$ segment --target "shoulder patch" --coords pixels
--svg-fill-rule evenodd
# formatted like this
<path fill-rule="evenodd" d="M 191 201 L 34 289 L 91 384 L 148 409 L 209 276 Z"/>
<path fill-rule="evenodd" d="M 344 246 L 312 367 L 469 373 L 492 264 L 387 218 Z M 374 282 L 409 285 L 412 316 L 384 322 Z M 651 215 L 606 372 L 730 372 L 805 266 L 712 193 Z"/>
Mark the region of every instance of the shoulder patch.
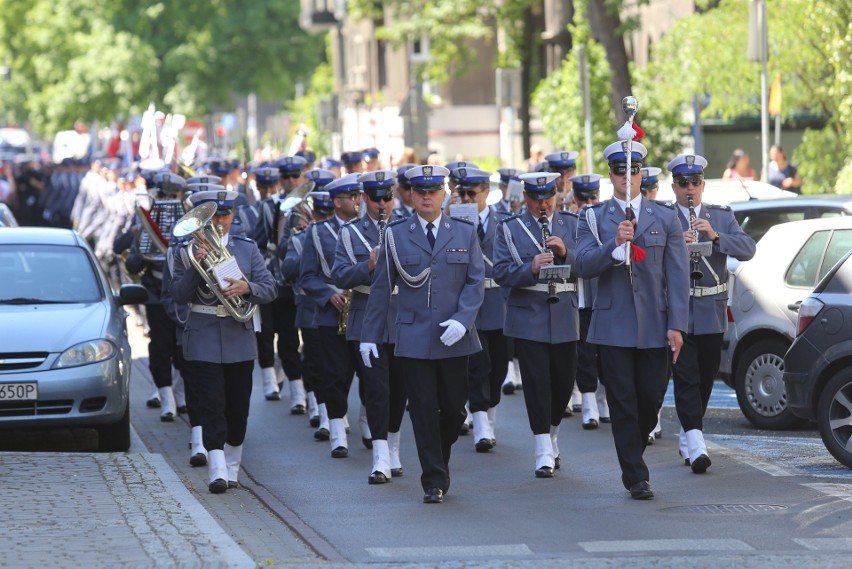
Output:
<path fill-rule="evenodd" d="M 363 218 L 356 217 L 351 220 L 344 223 L 343 227 L 346 227 L 350 225 L 358 223 Z"/>
<path fill-rule="evenodd" d="M 401 218 L 392 221 L 388 223 L 388 227 L 392 226 L 408 221 L 408 218 Z"/>
<path fill-rule="evenodd" d="M 470 220 L 458 217 L 454 217 L 450 216 L 454 221 L 462 222 L 472 226 L 475 224 Z"/>
<path fill-rule="evenodd" d="M 706 204 L 702 204 L 704 205 L 709 209 L 716 209 L 724 211 L 732 211 L 730 206 L 726 205 Z"/>
<path fill-rule="evenodd" d="M 579 218 L 579 214 L 577 213 L 565 210 L 560 210 L 556 213 L 566 216 L 570 217 Z"/>
<path fill-rule="evenodd" d="M 651 200 L 655 203 L 661 206 L 663 206 L 669 209 L 674 209 L 674 204 L 675 203 L 658 200 Z"/>
<path fill-rule="evenodd" d="M 254 243 L 256 242 L 252 239 L 248 237 L 244 236 L 240 236 L 234 235 L 235 236 L 230 236 L 234 239 L 247 242 L 250 243 Z"/>
<path fill-rule="evenodd" d="M 498 223 L 504 223 L 521 217 L 522 213 L 510 213 L 512 214 L 508 214 L 498 221 L 500 222 Z"/>

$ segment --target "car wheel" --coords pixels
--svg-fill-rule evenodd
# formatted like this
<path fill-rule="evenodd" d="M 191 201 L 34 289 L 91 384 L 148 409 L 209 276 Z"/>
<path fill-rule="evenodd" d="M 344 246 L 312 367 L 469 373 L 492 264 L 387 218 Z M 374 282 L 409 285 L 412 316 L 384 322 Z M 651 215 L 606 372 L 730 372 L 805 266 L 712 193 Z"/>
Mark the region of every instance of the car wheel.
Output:
<path fill-rule="evenodd" d="M 126 452 L 130 446 L 130 425 L 129 398 L 121 419 L 115 423 L 97 426 L 98 438 L 98 452 Z"/>
<path fill-rule="evenodd" d="M 817 408 L 817 422 L 822 439 L 828 451 L 841 463 L 852 469 L 852 370 L 846 369 L 833 376 L 821 393 Z"/>
<path fill-rule="evenodd" d="M 784 363 L 783 358 L 790 344 L 782 339 L 772 338 L 759 341 L 745 351 L 739 361 L 735 375 L 735 388 L 739 405 L 746 418 L 756 427 L 760 429 L 779 430 L 788 429 L 800 424 L 802 420 L 794 416 L 787 407 L 786 394 L 783 378 Z"/>

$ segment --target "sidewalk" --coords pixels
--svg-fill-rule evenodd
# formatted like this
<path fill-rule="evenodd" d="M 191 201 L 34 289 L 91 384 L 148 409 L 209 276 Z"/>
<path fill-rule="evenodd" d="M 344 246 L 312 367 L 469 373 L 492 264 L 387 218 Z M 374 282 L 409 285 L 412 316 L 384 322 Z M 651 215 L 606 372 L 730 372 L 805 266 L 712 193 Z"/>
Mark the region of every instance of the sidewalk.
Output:
<path fill-rule="evenodd" d="M 180 419 L 172 423 L 160 423 L 158 410 L 146 409 L 145 402 L 150 393 L 147 383 L 147 339 L 129 322 L 134 359 L 131 383 L 132 444 L 128 453 L 74 452 L 94 448 L 94 434 L 86 430 L 7 433 L 5 448 L 14 448 L 13 452 L 0 452 L 0 567 L 29 568 L 58 567 L 68 568 L 157 567 L 250 568 L 294 563 L 322 564 L 322 560 L 249 490 L 232 491 L 213 500 L 206 490 L 207 468 L 193 469 L 188 465 L 189 424 Z M 47 446 L 52 452 L 38 452 L 39 446 Z"/>

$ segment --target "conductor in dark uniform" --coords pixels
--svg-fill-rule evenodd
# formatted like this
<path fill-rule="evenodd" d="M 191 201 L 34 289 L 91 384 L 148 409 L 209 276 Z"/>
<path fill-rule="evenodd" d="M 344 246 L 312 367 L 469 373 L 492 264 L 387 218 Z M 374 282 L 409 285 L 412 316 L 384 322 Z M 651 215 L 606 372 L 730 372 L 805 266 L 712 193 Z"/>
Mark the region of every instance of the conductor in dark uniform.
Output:
<path fill-rule="evenodd" d="M 727 327 L 727 290 L 729 275 L 727 268 L 728 255 L 744 262 L 751 259 L 756 251 L 755 242 L 740 227 L 729 207 L 703 203 L 705 158 L 697 155 L 679 155 L 668 164 L 667 168 L 673 175 L 672 188 L 676 198 L 676 209 L 687 247 L 693 247 L 692 243 L 705 243 L 706 256 L 697 250 L 691 254 L 691 270 L 689 288 L 689 322 L 680 356 L 673 367 L 674 389 L 676 409 L 681 425 L 679 446 L 681 455 L 695 473 L 704 473 L 711 464 L 703 436 L 703 420 L 720 363 L 723 334 Z"/>
<path fill-rule="evenodd" d="M 170 289 L 175 303 L 189 303 L 190 311 L 183 333 L 183 355 L 193 370 L 185 379 L 194 383 L 191 388 L 201 421 L 204 447 L 208 450 L 209 487 L 210 493 L 220 493 L 238 485 L 238 475 L 246 430 L 252 384 L 252 372 L 257 354 L 257 346 L 253 321 L 238 322 L 228 311 L 192 264 L 188 246 L 183 246 L 176 262 Z M 233 218 L 234 201 L 238 193 L 219 186 L 219 190 L 194 193 L 191 198 L 194 206 L 211 201 L 217 204 L 216 213 L 211 220 L 213 227 L 222 226 L 222 245 L 236 261 L 243 278 L 224 277 L 230 285 L 220 290 L 221 295 L 230 300 L 240 298 L 253 304 L 270 303 L 277 295 L 276 285 L 255 243 L 250 239 L 228 235 Z M 220 254 L 196 242 L 194 248 L 194 257 L 200 264 L 205 259 Z"/>
<path fill-rule="evenodd" d="M 484 297 L 484 262 L 475 227 L 472 223 L 442 215 L 441 205 L 445 195 L 444 184 L 449 172 L 445 167 L 427 165 L 412 168 L 405 173 L 412 186 L 416 215 L 388 226 L 373 277 L 362 332 L 360 350 L 365 359 L 380 357 L 376 347 L 383 340 L 392 288 L 398 287 L 398 312 L 393 335 L 395 350 L 405 377 L 411 419 L 422 471 L 423 503 L 441 503 L 450 485 L 449 462 L 452 445 L 457 439 L 466 415 L 465 405 L 468 395 L 468 357 L 481 349 L 475 326 L 476 315 Z"/>
<path fill-rule="evenodd" d="M 655 426 L 667 383 L 670 358 L 677 359 L 688 324 L 688 257 L 681 227 L 674 207 L 646 199 L 640 194 L 641 167 L 648 150 L 638 142 L 620 141 L 609 145 L 604 152 L 614 193 L 611 199 L 585 208 L 580 214 L 575 266 L 581 278 L 599 277 L 597 297 L 595 301 L 587 341 L 598 345 L 602 377 L 611 413 L 613 438 L 622 472 L 622 483 L 634 499 L 649 499 L 653 497 L 648 469 L 642 457 L 648 436 Z M 629 151 L 632 163 L 626 163 Z"/>

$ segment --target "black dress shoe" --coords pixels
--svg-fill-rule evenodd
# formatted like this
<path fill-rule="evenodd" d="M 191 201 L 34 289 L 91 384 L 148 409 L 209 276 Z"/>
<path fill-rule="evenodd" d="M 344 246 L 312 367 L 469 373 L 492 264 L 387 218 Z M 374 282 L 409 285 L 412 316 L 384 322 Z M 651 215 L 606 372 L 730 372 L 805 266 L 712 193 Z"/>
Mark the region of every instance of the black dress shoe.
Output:
<path fill-rule="evenodd" d="M 563 412 L 563 417 L 566 418 L 573 417 L 573 411 L 570 407 L 566 407 L 566 408 Z"/>
<path fill-rule="evenodd" d="M 368 480 L 368 484 L 372 485 L 383 484 L 390 482 L 390 480 L 383 472 L 379 471 L 375 471 L 369 475 Z"/>
<path fill-rule="evenodd" d="M 494 446 L 491 439 L 482 438 L 475 443 L 475 448 L 476 452 L 481 453 L 489 452 Z"/>
<path fill-rule="evenodd" d="M 423 498 L 423 502 L 427 504 L 434 504 L 443 502 L 443 493 L 441 489 L 437 488 L 430 488 L 425 494 Z"/>
<path fill-rule="evenodd" d="M 177 406 L 176 410 L 179 415 L 184 414 L 185 414 L 188 412 L 186 404 L 181 406 Z"/>
<path fill-rule="evenodd" d="M 655 439 L 660 439 L 662 436 L 662 431 L 660 430 L 658 430 L 653 433 Z"/>
<path fill-rule="evenodd" d="M 175 420 L 175 416 L 172 412 L 163 413 L 160 417 L 161 422 L 174 422 Z"/>
<path fill-rule="evenodd" d="M 155 397 L 152 398 L 147 400 L 146 403 L 146 407 L 149 408 L 160 408 L 161 406 L 161 402 L 159 398 Z"/>
<path fill-rule="evenodd" d="M 692 460 L 690 465 L 693 472 L 698 474 L 705 473 L 708 468 L 710 467 L 711 463 L 709 456 L 705 454 L 701 454 L 701 455 L 693 461 Z"/>
<path fill-rule="evenodd" d="M 535 476 L 538 478 L 554 478 L 554 469 L 548 466 L 544 466 L 535 470 Z"/>
<path fill-rule="evenodd" d="M 505 395 L 510 395 L 514 394 L 515 390 L 515 387 L 513 383 L 507 383 L 502 386 L 502 393 Z"/>
<path fill-rule="evenodd" d="M 392 468 L 391 471 L 391 476 L 394 477 L 402 477 L 404 472 L 402 467 L 398 468 Z"/>
<path fill-rule="evenodd" d="M 268 401 L 280 401 L 281 397 L 279 392 L 272 392 L 274 393 L 266 394 L 264 398 Z"/>
<path fill-rule="evenodd" d="M 466 423 L 463 423 L 460 429 L 460 435 L 468 435 L 470 432 L 470 428 L 469 424 L 465 422 Z"/>
<path fill-rule="evenodd" d="M 228 483 L 226 480 L 219 478 L 221 479 L 216 479 L 208 485 L 209 492 L 215 494 L 220 494 L 226 492 L 228 488 Z"/>
<path fill-rule="evenodd" d="M 291 415 L 305 415 L 307 411 L 306 410 L 305 406 L 301 404 L 297 404 L 293 406 L 292 406 L 290 411 Z"/>
<path fill-rule="evenodd" d="M 582 427 L 585 430 L 593 430 L 598 428 L 598 423 L 599 422 L 594 419 L 587 419 L 589 420 L 583 422 Z"/>
<path fill-rule="evenodd" d="M 636 500 L 646 500 L 651 499 L 655 496 L 651 489 L 650 484 L 646 481 L 641 481 L 630 487 L 630 493 L 632 498 Z"/>
<path fill-rule="evenodd" d="M 612 422 L 611 417 L 600 417 L 600 423 L 605 424 L 609 424 Z"/>
<path fill-rule="evenodd" d="M 372 449 L 373 447 L 372 439 L 369 439 L 362 437 L 362 443 L 366 449 Z"/>
<path fill-rule="evenodd" d="M 555 464 L 554 469 L 560 469 L 561 463 L 561 459 L 560 455 L 557 455 L 554 460 Z"/>
<path fill-rule="evenodd" d="M 197 467 L 206 466 L 208 461 L 206 456 L 202 453 L 197 453 L 192 455 L 189 461 L 192 467 Z"/>
<path fill-rule="evenodd" d="M 236 481 L 231 481 L 229 480 L 227 484 L 229 489 L 236 489 L 240 487 L 239 483 Z"/>
<path fill-rule="evenodd" d="M 320 419 L 319 416 L 312 416 L 309 421 L 309 425 L 313 428 L 318 428 L 320 423 Z"/>
<path fill-rule="evenodd" d="M 687 466 L 691 466 L 691 462 L 689 458 L 684 458 L 684 465 Z"/>
<path fill-rule="evenodd" d="M 652 434 L 648 436 L 647 441 L 647 445 L 649 446 L 655 444 L 656 439 L 655 438 L 653 434 Z"/>
<path fill-rule="evenodd" d="M 572 406 L 572 411 L 576 413 L 578 413 L 582 411 L 582 405 L 578 405 L 576 404 Z"/>
<path fill-rule="evenodd" d="M 329 436 L 330 434 L 328 429 L 324 428 L 319 428 L 314 434 L 314 438 L 319 441 L 325 441 L 329 440 Z"/>
<path fill-rule="evenodd" d="M 331 453 L 332 458 L 348 458 L 348 448 L 346 447 L 340 446 L 333 449 Z"/>

